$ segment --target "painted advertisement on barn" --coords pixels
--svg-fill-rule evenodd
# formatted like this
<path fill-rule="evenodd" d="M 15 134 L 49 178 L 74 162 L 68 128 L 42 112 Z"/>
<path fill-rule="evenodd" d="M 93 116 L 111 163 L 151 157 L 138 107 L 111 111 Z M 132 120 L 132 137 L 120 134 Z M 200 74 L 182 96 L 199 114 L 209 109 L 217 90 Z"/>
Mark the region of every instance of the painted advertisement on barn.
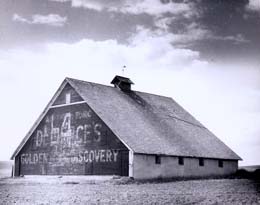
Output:
<path fill-rule="evenodd" d="M 127 175 L 128 157 L 128 150 L 116 136 L 111 131 L 94 112 L 90 109 L 88 105 L 84 103 L 85 104 L 71 105 L 61 107 L 51 108 L 22 150 L 19 155 L 20 169 L 20 174 L 24 175 L 31 174 L 45 174 L 54 175 L 67 174 L 72 175 L 95 174 L 110 174 Z"/>

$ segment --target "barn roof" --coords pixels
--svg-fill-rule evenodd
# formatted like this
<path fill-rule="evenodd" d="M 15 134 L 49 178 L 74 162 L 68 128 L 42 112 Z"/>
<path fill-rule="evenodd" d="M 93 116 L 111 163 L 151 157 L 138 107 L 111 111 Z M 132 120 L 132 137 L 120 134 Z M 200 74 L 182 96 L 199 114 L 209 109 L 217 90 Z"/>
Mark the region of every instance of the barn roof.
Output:
<path fill-rule="evenodd" d="M 236 154 L 213 134 L 179 105 L 171 98 L 136 91 L 128 92 L 124 92 L 119 89 L 113 87 L 67 78 L 68 81 L 89 105 L 109 127 L 112 131 L 136 153 L 157 154 L 198 157 L 233 159 L 241 159 Z"/>
<path fill-rule="evenodd" d="M 113 87 L 69 78 L 64 80 L 71 85 L 94 111 L 113 132 L 116 136 L 130 148 L 135 153 L 168 155 L 177 156 L 199 157 L 225 159 L 240 160 L 242 159 L 235 153 L 212 133 L 171 98 L 137 91 L 124 92 L 117 88 Z M 16 155 L 19 150 L 18 148 L 13 155 L 12 158 Z M 25 138 L 20 145 L 20 149 L 22 143 L 27 141 Z"/>

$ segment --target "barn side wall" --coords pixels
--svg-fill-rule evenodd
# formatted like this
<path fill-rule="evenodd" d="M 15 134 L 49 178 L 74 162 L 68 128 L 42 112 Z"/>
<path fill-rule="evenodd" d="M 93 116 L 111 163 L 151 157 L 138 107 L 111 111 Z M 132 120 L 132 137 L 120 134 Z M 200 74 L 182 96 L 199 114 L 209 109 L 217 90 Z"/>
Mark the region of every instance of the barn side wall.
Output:
<path fill-rule="evenodd" d="M 137 179 L 165 178 L 177 177 L 200 177 L 221 176 L 228 175 L 233 173 L 237 171 L 238 165 L 238 161 L 234 161 L 224 160 L 223 163 L 223 167 L 218 167 L 218 160 L 210 159 L 204 159 L 204 166 L 199 166 L 199 158 L 184 158 L 184 165 L 179 165 L 178 157 L 165 156 L 161 156 L 161 163 L 156 165 L 155 160 L 155 155 L 134 154 L 134 178 Z"/>

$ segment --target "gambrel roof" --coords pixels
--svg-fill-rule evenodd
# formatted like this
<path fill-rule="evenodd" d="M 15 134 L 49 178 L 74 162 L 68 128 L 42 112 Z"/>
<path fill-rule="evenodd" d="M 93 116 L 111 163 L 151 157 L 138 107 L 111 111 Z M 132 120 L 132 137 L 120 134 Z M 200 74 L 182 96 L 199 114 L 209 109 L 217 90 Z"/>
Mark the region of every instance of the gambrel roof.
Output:
<path fill-rule="evenodd" d="M 68 82 L 75 90 L 112 131 L 125 145 L 135 153 L 152 154 L 177 156 L 198 157 L 221 159 L 240 160 L 242 159 L 219 139 L 171 98 L 137 91 L 124 92 L 118 88 L 74 79 L 70 78 L 66 78 L 56 94 L 57 95 Z M 37 121 L 14 153 L 12 159 L 16 156 L 30 136 L 37 125 Z M 56 100 L 53 98 L 38 120 L 38 123 L 48 111 L 48 107 Z"/>

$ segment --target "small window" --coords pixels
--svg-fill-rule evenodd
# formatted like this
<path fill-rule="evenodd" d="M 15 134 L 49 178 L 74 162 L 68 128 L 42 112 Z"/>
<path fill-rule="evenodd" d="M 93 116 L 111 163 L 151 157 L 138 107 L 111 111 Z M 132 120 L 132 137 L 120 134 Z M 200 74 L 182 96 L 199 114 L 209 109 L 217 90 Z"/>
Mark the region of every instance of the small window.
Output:
<path fill-rule="evenodd" d="M 219 160 L 218 162 L 218 166 L 221 167 L 223 167 L 223 160 Z"/>
<path fill-rule="evenodd" d="M 184 158 L 183 157 L 179 157 L 178 160 L 179 165 L 184 165 Z"/>
<path fill-rule="evenodd" d="M 199 166 L 204 166 L 204 159 L 203 158 L 199 158 Z"/>
<path fill-rule="evenodd" d="M 66 104 L 70 104 L 71 102 L 71 93 L 66 93 Z"/>
<path fill-rule="evenodd" d="M 161 157 L 158 155 L 156 155 L 155 158 L 155 164 L 161 164 Z"/>

